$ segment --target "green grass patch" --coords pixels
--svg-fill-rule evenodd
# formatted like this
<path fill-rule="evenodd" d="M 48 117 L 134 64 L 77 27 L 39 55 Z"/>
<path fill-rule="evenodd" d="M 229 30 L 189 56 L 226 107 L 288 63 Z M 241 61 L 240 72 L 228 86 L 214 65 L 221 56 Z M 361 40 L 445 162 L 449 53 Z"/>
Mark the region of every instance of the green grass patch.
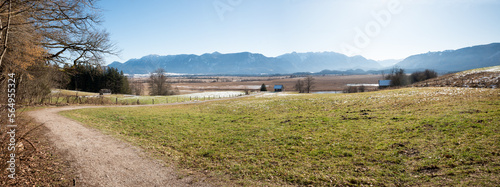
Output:
<path fill-rule="evenodd" d="M 202 172 L 241 185 L 297 185 L 330 186 L 336 185 L 415 186 L 425 185 L 436 186 L 494 186 L 500 184 L 500 89 L 428 88 L 406 88 L 406 89 L 354 94 L 300 94 L 249 98 L 185 105 L 130 108 L 110 108 L 88 109 L 64 112 L 64 115 L 72 118 L 138 145 L 166 160 L 176 163 L 179 167 Z"/>
<path fill-rule="evenodd" d="M 86 92 L 58 89 L 54 89 L 49 96 L 42 98 L 37 98 L 26 102 L 33 104 L 58 104 L 62 105 L 77 104 L 104 105 L 147 105 L 156 104 L 179 103 L 187 102 L 204 101 L 218 99 L 239 97 L 245 95 L 244 92 L 238 91 L 230 91 L 208 92 L 181 95 L 159 96 L 138 96 L 123 94 L 114 94 L 101 96 L 97 93 Z"/>

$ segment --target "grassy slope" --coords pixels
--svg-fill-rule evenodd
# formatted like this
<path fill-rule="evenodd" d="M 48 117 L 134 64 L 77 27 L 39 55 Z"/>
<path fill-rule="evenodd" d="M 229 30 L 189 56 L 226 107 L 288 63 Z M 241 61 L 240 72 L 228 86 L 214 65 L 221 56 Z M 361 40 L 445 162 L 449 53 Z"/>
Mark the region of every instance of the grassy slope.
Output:
<path fill-rule="evenodd" d="M 469 70 L 451 74 L 444 75 L 439 77 L 419 82 L 416 83 L 410 86 L 421 87 L 460 87 L 483 88 L 491 88 L 493 87 L 500 88 L 500 66 L 493 66 L 491 67 L 487 67 Z"/>
<path fill-rule="evenodd" d="M 243 185 L 370 185 L 465 185 L 494 186 L 500 184 L 500 89 L 428 88 L 407 88 L 405 89 L 356 94 L 310 95 L 294 95 L 271 97 L 244 98 L 236 100 L 187 105 L 132 108 L 114 108 L 90 109 L 66 112 L 65 115 L 132 142 L 168 160 L 174 160 L 180 167 L 200 171 L 209 171 L 210 175 L 221 177 Z"/>

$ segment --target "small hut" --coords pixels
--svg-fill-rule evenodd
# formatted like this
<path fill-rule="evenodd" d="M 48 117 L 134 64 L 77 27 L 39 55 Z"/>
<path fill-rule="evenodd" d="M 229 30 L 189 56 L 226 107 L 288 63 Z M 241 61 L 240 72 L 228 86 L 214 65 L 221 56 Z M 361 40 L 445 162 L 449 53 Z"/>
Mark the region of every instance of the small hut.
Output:
<path fill-rule="evenodd" d="M 385 88 L 391 86 L 391 80 L 381 80 L 377 81 L 379 82 L 379 88 Z"/>
<path fill-rule="evenodd" d="M 112 93 L 110 89 L 102 89 L 99 91 L 99 95 L 111 95 Z"/>
<path fill-rule="evenodd" d="M 275 85 L 274 87 L 274 91 L 277 92 L 283 92 L 284 90 L 284 86 L 282 85 Z"/>

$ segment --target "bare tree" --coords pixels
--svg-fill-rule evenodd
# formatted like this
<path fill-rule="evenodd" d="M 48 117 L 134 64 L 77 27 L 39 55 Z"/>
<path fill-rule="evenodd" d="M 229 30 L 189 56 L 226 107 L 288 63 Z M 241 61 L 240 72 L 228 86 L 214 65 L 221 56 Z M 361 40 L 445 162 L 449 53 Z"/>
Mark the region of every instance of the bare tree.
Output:
<path fill-rule="evenodd" d="M 300 92 L 298 93 L 304 93 L 305 88 L 304 87 L 305 84 L 303 80 L 302 79 L 298 79 L 294 87 L 295 87 L 296 90 Z"/>
<path fill-rule="evenodd" d="M 16 73 L 17 84 L 22 85 L 22 81 L 31 81 L 35 77 L 29 69 L 32 65 L 65 64 L 75 65 L 80 64 L 99 64 L 105 54 L 116 54 L 117 51 L 109 39 L 109 34 L 98 26 L 100 22 L 100 12 L 95 6 L 95 0 L 0 0 L 0 84 L 5 84 L 6 76 L 9 73 Z"/>
<path fill-rule="evenodd" d="M 143 91 L 144 91 L 142 83 L 142 81 L 138 80 L 129 79 L 130 87 L 131 90 L 133 95 L 143 95 Z"/>
<path fill-rule="evenodd" d="M 167 81 L 168 77 L 164 74 L 166 73 L 164 69 L 160 68 L 153 73 L 151 73 L 149 81 L 150 87 L 150 95 L 173 95 L 174 93 L 171 86 Z"/>
<path fill-rule="evenodd" d="M 304 83 L 305 90 L 303 90 L 307 93 L 310 93 L 312 89 L 313 87 L 314 89 L 314 84 L 315 84 L 314 80 L 316 80 L 311 76 L 307 76 L 304 81 L 305 85 Z"/>
<path fill-rule="evenodd" d="M 82 63 L 99 63 L 102 59 L 104 54 L 116 54 L 116 50 L 113 43 L 110 42 L 108 33 L 96 26 L 101 23 L 99 8 L 98 10 L 95 6 L 95 0 L 31 0 L 33 3 L 33 7 L 28 7 L 29 12 L 33 12 L 29 16 L 33 21 L 35 27 L 41 34 L 43 39 L 41 45 L 48 50 L 47 59 L 55 62 L 66 63 L 71 60 L 74 65 Z"/>
<path fill-rule="evenodd" d="M 394 68 L 390 71 L 392 72 L 386 76 L 386 79 L 391 80 L 391 86 L 404 86 L 408 85 L 409 81 L 408 77 L 405 72 L 405 70 L 399 67 L 392 67 Z"/>
<path fill-rule="evenodd" d="M 95 0 L 18 0 L 14 1 L 8 0 L 4 0 L 0 5 L 0 14 L 3 27 L 0 28 L 3 41 L 0 55 L 4 55 L 9 43 L 15 42 L 10 40 L 10 35 L 22 35 L 31 40 L 33 44 L 42 47 L 45 60 L 58 63 L 65 63 L 72 62 L 74 65 L 82 63 L 99 63 L 102 59 L 104 54 L 116 54 L 117 50 L 109 39 L 109 34 L 105 31 L 96 26 L 101 23 L 99 10 L 95 6 Z"/>
<path fill-rule="evenodd" d="M 0 31 L 1 31 L 0 35 L 0 39 L 2 39 L 2 49 L 0 53 L 0 67 L 1 65 L 3 60 L 6 52 L 8 48 L 8 46 L 9 30 L 11 25 L 12 7 L 12 1 L 11 0 L 7 1 L 3 1 L 5 2 L 1 5 L 3 6 L 6 4 L 8 4 L 8 9 L 6 13 L 7 15 L 7 20 L 4 28 L 3 24 L 4 25 L 0 18 Z"/>

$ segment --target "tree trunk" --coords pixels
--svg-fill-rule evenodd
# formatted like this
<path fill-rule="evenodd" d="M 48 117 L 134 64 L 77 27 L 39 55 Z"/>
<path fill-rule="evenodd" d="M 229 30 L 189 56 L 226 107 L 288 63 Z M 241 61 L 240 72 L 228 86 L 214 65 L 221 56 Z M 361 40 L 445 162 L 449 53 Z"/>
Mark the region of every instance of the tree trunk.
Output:
<path fill-rule="evenodd" d="M 9 5 L 8 16 L 7 21 L 6 28 L 0 28 L 2 31 L 5 29 L 5 33 L 3 39 L 4 37 L 3 45 L 3 49 L 0 54 L 0 66 L 2 65 L 3 59 L 7 50 L 8 46 L 7 48 L 9 32 L 11 17 L 11 0 L 9 0 Z M 0 25 L 2 25 L 1 21 L 0 20 Z"/>

